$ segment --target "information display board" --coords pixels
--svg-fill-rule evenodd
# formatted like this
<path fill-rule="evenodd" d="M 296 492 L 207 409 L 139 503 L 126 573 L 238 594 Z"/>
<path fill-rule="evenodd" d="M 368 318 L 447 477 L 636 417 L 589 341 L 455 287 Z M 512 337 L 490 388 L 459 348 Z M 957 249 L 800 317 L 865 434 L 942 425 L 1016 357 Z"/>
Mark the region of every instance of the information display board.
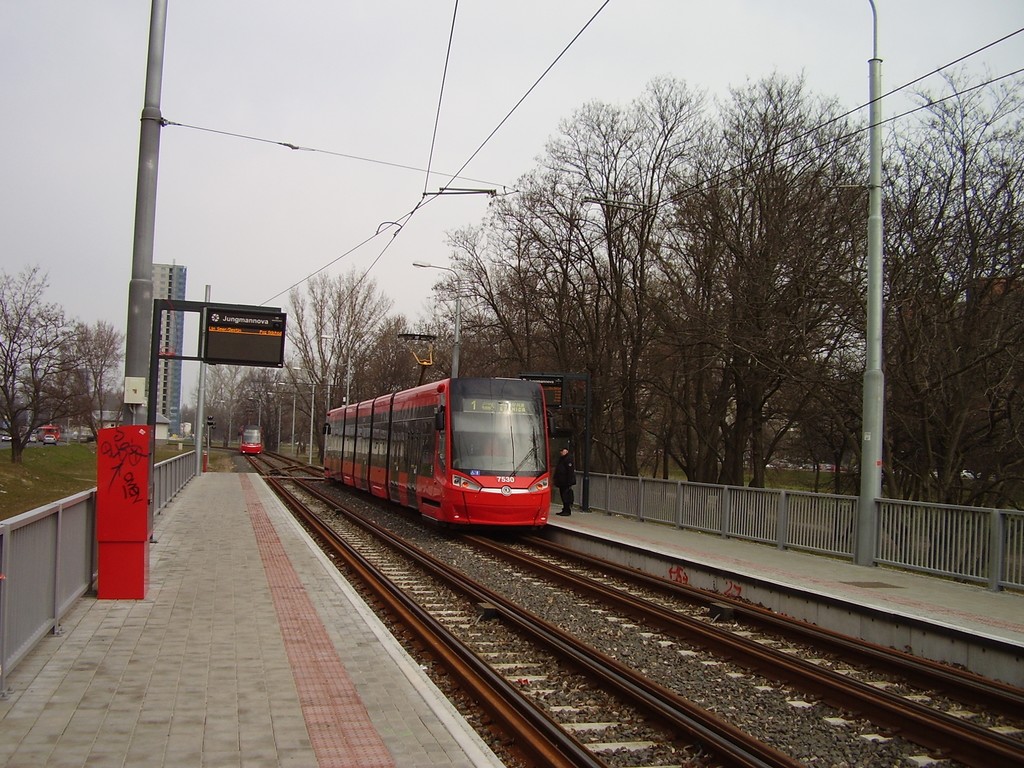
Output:
<path fill-rule="evenodd" d="M 202 358 L 203 362 L 271 367 L 283 367 L 286 324 L 286 314 L 278 311 L 263 312 L 253 309 L 242 309 L 209 305 L 204 309 L 202 322 L 203 336 Z"/>
<path fill-rule="evenodd" d="M 541 374 L 525 373 L 520 375 L 522 379 L 535 382 L 540 383 L 545 394 L 545 399 L 546 407 L 550 410 L 561 408 L 564 399 L 565 387 L 565 380 L 564 376 L 556 374 Z"/>

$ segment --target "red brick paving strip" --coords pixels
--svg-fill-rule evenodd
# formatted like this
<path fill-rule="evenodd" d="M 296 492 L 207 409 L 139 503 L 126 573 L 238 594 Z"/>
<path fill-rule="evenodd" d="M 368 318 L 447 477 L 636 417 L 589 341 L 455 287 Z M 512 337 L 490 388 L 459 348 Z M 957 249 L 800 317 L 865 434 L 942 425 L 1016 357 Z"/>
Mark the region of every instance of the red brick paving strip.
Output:
<path fill-rule="evenodd" d="M 367 712 L 345 669 L 317 612 L 285 552 L 280 540 L 249 478 L 240 475 L 246 502 L 277 614 L 308 732 L 320 768 L 393 768 L 395 764 Z"/>

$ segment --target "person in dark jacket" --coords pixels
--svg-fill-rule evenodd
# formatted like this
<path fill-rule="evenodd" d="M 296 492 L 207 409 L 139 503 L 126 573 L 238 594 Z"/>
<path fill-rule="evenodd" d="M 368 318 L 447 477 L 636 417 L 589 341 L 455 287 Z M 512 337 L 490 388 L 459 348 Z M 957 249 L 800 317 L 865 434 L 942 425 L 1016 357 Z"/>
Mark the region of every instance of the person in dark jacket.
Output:
<path fill-rule="evenodd" d="M 573 487 L 576 483 L 574 464 L 567 448 L 562 448 L 554 472 L 554 484 L 559 490 L 562 503 L 562 510 L 556 514 L 560 516 L 569 516 L 574 499 Z"/>

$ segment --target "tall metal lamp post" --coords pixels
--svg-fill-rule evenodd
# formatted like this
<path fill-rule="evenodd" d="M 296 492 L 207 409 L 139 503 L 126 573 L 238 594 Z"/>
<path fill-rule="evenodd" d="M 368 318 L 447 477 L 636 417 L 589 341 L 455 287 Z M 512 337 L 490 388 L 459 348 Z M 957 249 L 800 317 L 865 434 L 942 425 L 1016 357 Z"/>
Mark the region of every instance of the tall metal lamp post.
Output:
<path fill-rule="evenodd" d="M 881 86 L 880 79 L 881 61 L 878 56 L 878 34 L 877 11 L 873 0 L 868 0 L 871 6 L 873 25 L 873 42 L 872 57 L 869 63 L 870 124 L 869 145 L 869 196 L 867 278 L 866 355 L 863 392 L 861 476 L 855 549 L 855 564 L 873 566 L 877 533 L 877 507 L 881 492 L 883 437 L 884 381 L 882 366 L 883 274 L 882 243 L 883 231 L 882 212 Z"/>
<path fill-rule="evenodd" d="M 454 335 L 454 340 L 452 356 L 452 361 L 451 378 L 458 378 L 459 374 L 460 335 L 461 313 L 461 280 L 457 271 L 452 268 L 438 265 L 434 265 L 428 262 L 417 261 L 412 263 L 414 267 L 422 268 L 443 270 L 452 273 L 455 279 L 456 287 L 456 301 Z"/>
<path fill-rule="evenodd" d="M 315 393 L 316 385 L 314 381 L 308 382 L 311 387 L 311 393 L 309 419 L 310 419 L 309 430 L 308 464 L 312 465 L 313 449 L 313 433 L 315 414 Z"/>

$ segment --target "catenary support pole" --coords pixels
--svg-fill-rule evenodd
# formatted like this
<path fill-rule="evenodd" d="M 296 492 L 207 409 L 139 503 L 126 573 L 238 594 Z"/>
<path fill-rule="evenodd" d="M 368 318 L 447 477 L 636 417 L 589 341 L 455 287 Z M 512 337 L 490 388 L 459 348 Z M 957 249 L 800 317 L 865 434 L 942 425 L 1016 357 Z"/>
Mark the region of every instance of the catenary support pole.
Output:
<path fill-rule="evenodd" d="M 882 366 L 883 276 L 882 163 L 881 130 L 881 61 L 878 56 L 877 15 L 874 0 L 870 0 L 873 22 L 873 54 L 869 64 L 870 123 L 869 146 L 869 195 L 867 277 L 866 357 L 863 391 L 861 478 L 855 548 L 855 562 L 859 565 L 869 566 L 874 564 L 878 519 L 878 506 L 881 490 L 883 451 L 884 377 Z"/>
<path fill-rule="evenodd" d="M 125 378 L 146 378 L 149 372 L 153 302 L 152 268 L 154 244 L 157 180 L 161 123 L 160 104 L 166 23 L 167 0 L 152 0 L 147 70 L 141 125 L 131 282 L 129 286 L 125 357 Z M 136 423 L 140 409 L 126 403 L 121 423 Z"/>

